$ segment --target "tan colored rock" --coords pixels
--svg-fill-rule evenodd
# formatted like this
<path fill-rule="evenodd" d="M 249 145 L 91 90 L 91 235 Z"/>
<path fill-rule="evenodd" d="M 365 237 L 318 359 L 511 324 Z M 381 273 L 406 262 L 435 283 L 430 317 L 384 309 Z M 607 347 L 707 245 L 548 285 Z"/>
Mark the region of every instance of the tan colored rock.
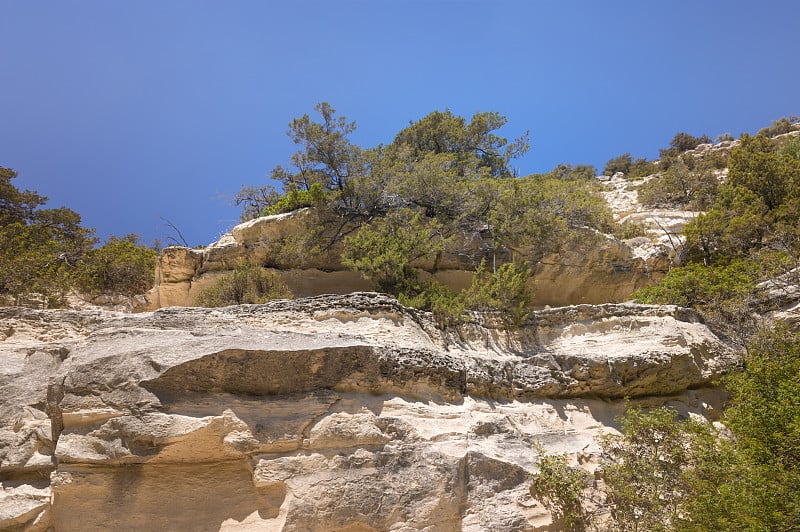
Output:
<path fill-rule="evenodd" d="M 183 247 L 174 246 L 163 249 L 159 257 L 159 268 L 157 272 L 158 277 L 157 282 L 173 283 L 191 281 L 195 275 L 199 274 L 202 263 L 202 254 L 200 251 Z"/>
<path fill-rule="evenodd" d="M 12 531 L 41 532 L 52 530 L 51 489 L 47 482 L 18 483 L 6 481 L 0 484 L 0 530 Z"/>
<path fill-rule="evenodd" d="M 447 334 L 434 328 L 429 316 L 379 294 L 359 293 L 213 309 L 171 308 L 136 315 L 95 311 L 40 311 L 17 308 L 0 308 L 0 454 L 4 471 L 13 471 L 14 482 L 0 485 L 0 522 L 7 528 L 95 531 L 112 529 L 325 531 L 332 530 L 526 530 L 549 524 L 549 515 L 527 492 L 537 458 L 530 444 L 539 439 L 546 449 L 597 462 L 596 434 L 616 430 L 613 419 L 627 408 L 618 398 L 630 396 L 636 405 L 670 404 L 682 412 L 712 417 L 722 401 L 709 382 L 736 364 L 738 358 L 687 309 L 626 304 L 582 305 L 538 311 L 513 335 L 480 321 Z"/>
<path fill-rule="evenodd" d="M 256 218 L 235 226 L 232 231 L 232 235 L 237 244 L 242 245 L 255 244 L 253 243 L 275 241 L 298 234 L 305 230 L 307 220 L 310 215 L 310 209 L 306 208 L 286 213 Z"/>
<path fill-rule="evenodd" d="M 372 285 L 360 273 L 352 271 L 324 271 L 317 269 L 291 269 L 289 270 L 273 270 L 279 273 L 289 289 L 296 297 L 309 297 L 324 294 L 336 294 L 343 295 L 355 292 L 366 291 L 372 289 Z"/>
<path fill-rule="evenodd" d="M 615 238 L 602 235 L 590 235 L 593 244 L 556 254 L 547 255 L 534 266 L 534 277 L 536 282 L 535 303 L 539 305 L 561 306 L 567 304 L 596 304 L 608 302 L 621 302 L 627 300 L 635 290 L 653 283 L 654 273 L 650 268 L 645 259 L 636 256 L 633 249 L 626 243 Z"/>

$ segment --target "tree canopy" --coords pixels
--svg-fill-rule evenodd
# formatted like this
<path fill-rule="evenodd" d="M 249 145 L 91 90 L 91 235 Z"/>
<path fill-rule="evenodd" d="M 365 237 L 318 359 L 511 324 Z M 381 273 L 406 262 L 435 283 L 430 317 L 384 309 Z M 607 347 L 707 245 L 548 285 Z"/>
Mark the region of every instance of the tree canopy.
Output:
<path fill-rule="evenodd" d="M 0 167 L 0 293 L 17 299 L 31 293 L 44 295 L 46 306 L 61 306 L 68 291 L 79 288 L 92 293 L 122 293 L 131 295 L 144 292 L 152 286 L 155 261 L 155 252 L 137 243 L 134 234 L 119 240 L 113 237 L 104 245 L 95 249 L 94 230 L 82 227 L 80 215 L 69 208 L 43 208 L 48 199 L 34 191 L 18 189 L 12 181 L 18 175 L 13 169 Z"/>
<path fill-rule="evenodd" d="M 378 288 L 430 305 L 433 298 L 421 295 L 425 290 L 443 291 L 417 279 L 418 263 L 436 264 L 441 253 L 461 258 L 465 268 L 474 269 L 485 259 L 532 261 L 563 246 L 579 230 L 613 231 L 615 223 L 594 179 L 596 171 L 592 166 L 560 164 L 548 174 L 518 177 L 512 163 L 531 148 L 528 132 L 512 141 L 498 133 L 509 121 L 498 112 L 478 112 L 469 119 L 455 115 L 450 110 L 434 111 L 399 131 L 390 144 L 364 148 L 350 141 L 356 123 L 338 114 L 329 103 L 319 103 L 315 108 L 318 119 L 305 115 L 290 122 L 288 134 L 300 149 L 291 156 L 288 167 L 277 166 L 270 175 L 282 183 L 283 194 L 265 187 L 244 187 L 240 193 L 245 218 L 259 209 L 261 214 L 274 214 L 312 206 L 307 233 L 279 243 L 288 251 L 280 257 L 301 256 L 293 250 L 323 253 L 338 245 L 343 247 L 344 264 L 373 280 Z"/>

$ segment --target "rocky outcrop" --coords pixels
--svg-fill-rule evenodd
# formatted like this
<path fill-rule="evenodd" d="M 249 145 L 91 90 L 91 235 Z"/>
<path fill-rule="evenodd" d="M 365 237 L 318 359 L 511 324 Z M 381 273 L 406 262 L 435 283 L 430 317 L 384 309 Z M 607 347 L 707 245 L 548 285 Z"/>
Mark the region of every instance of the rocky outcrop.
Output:
<path fill-rule="evenodd" d="M 549 514 L 529 495 L 528 486 L 537 458 L 530 445 L 539 439 L 549 451 L 567 452 L 589 467 L 597 458 L 596 434 L 616 429 L 614 418 L 625 409 L 621 397 L 648 404 L 672 403 L 681 411 L 710 415 L 718 398 L 708 383 L 735 365 L 738 357 L 708 330 L 694 313 L 685 309 L 627 304 L 583 305 L 535 312 L 518 332 L 510 333 L 494 326 L 489 316 L 445 333 L 435 328 L 425 313 L 402 307 L 393 299 L 371 292 L 216 309 L 170 308 L 135 315 L 93 311 L 40 311 L 18 308 L 0 308 L 0 529 L 43 530 L 300 530 L 529 530 L 549 524 Z"/>
<path fill-rule="evenodd" d="M 649 271 L 653 272 L 651 279 L 656 281 L 673 266 L 680 264 L 685 240 L 681 233 L 685 225 L 697 216 L 699 212 L 684 210 L 659 209 L 643 206 L 638 199 L 638 188 L 643 184 L 659 176 L 653 175 L 631 181 L 626 179 L 620 172 L 611 177 L 605 176 L 603 194 L 613 213 L 616 221 L 623 224 L 635 224 L 644 229 L 645 235 L 625 240 L 631 251 L 633 256 L 647 264 Z"/>
<path fill-rule="evenodd" d="M 264 217 L 240 224 L 218 241 L 203 249 L 172 247 L 163 250 L 156 269 L 156 286 L 147 296 L 150 310 L 167 306 L 192 306 L 202 289 L 214 281 L 220 273 L 231 270 L 242 260 L 274 266 L 295 296 L 304 297 L 326 294 L 343 294 L 374 289 L 359 273 L 345 269 L 340 262 L 341 248 L 336 246 L 321 255 L 306 259 L 300 264 L 291 264 L 276 256 L 280 241 L 304 233 L 309 208 L 289 213 Z M 535 303 L 539 305 L 594 304 L 611 301 L 624 302 L 635 289 L 651 284 L 668 269 L 669 263 L 656 253 L 642 254 L 638 248 L 608 235 L 599 235 L 587 229 L 586 234 L 576 239 L 583 244 L 569 250 L 545 256 L 534 267 L 534 275 L 538 285 Z M 444 284 L 458 290 L 469 286 L 473 270 L 482 254 L 480 242 L 460 242 L 451 246 L 458 249 L 443 252 L 433 260 L 417 261 L 414 265 Z"/>

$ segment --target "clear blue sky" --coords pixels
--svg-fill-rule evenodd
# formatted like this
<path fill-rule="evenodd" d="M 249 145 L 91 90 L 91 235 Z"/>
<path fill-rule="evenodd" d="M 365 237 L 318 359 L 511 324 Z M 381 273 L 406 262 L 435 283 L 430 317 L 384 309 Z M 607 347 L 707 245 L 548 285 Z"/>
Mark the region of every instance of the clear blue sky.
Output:
<path fill-rule="evenodd" d="M 625 152 L 653 159 L 678 130 L 696 135 L 753 132 L 782 116 L 800 114 L 800 1 L 515 1 L 397 0 L 251 1 L 103 0 L 59 1 L 0 0 L 0 165 L 18 170 L 17 186 L 35 190 L 51 198 L 49 206 L 69 206 L 100 236 L 137 232 L 147 241 L 172 234 L 159 217 L 169 218 L 193 245 L 210 243 L 239 221 L 232 199 L 242 185 L 265 183 L 271 167 L 287 162 L 295 147 L 285 134 L 288 122 L 325 100 L 359 126 L 352 139 L 365 146 L 390 142 L 398 130 L 433 110 L 446 108 L 468 117 L 479 111 L 496 111 L 510 118 L 502 133 L 511 138 L 530 129 L 533 149 L 516 164 L 521 174 L 546 171 L 560 162 L 601 166 L 610 158 Z"/>

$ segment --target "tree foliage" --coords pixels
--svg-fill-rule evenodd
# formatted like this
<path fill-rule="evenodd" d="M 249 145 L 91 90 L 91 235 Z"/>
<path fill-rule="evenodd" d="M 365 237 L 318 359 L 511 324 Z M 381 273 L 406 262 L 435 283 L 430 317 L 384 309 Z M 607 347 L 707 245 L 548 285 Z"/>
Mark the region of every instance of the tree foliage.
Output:
<path fill-rule="evenodd" d="M 131 234 L 121 238 L 112 236 L 101 246 L 87 252 L 82 259 L 78 281 L 78 285 L 82 290 L 92 293 L 121 294 L 131 296 L 144 293 L 153 286 L 156 257 L 156 251 L 140 243 L 137 235 Z"/>
<path fill-rule="evenodd" d="M 593 182 L 578 182 L 562 180 L 546 174 L 541 176 L 531 176 L 501 183 L 498 189 L 498 199 L 488 214 L 488 221 L 492 229 L 493 237 L 497 245 L 510 249 L 530 260 L 536 260 L 545 254 L 556 251 L 578 236 L 578 229 L 591 228 L 610 233 L 613 229 L 613 218 L 610 210 Z"/>
<path fill-rule="evenodd" d="M 638 188 L 639 201 L 644 205 L 657 208 L 676 208 L 703 211 L 710 207 L 716 196 L 719 185 L 719 180 L 712 167 L 704 164 L 690 166 L 684 160 L 679 158 L 657 177 L 649 180 Z"/>
<path fill-rule="evenodd" d="M 600 442 L 604 455 L 603 473 L 606 500 L 611 516 L 611 529 L 623 531 L 667 531 L 691 528 L 692 518 L 691 508 L 698 489 L 697 477 L 703 475 L 710 455 L 709 448 L 716 444 L 716 431 L 706 422 L 678 418 L 676 410 L 667 407 L 647 411 L 637 408 L 631 408 L 621 420 L 621 434 L 601 437 Z"/>
<path fill-rule="evenodd" d="M 522 156 L 530 147 L 528 132 L 512 142 L 493 133 L 507 124 L 507 118 L 495 112 L 476 113 L 468 123 L 463 117 L 455 116 L 448 110 L 433 112 L 398 133 L 391 145 L 396 148 L 404 147 L 409 148 L 405 156 L 415 160 L 419 160 L 431 154 L 441 155 L 450 154 L 455 167 L 460 167 L 464 173 L 466 168 L 483 168 L 491 177 L 509 177 L 514 174 L 509 164 L 512 159 Z"/>
<path fill-rule="evenodd" d="M 0 167 L 0 293 L 5 293 L 17 298 L 26 293 L 39 293 L 45 296 L 48 306 L 57 306 L 63 303 L 65 295 L 75 284 L 81 259 L 94 243 L 93 232 L 80 226 L 81 218 L 77 213 L 66 208 L 43 209 L 47 198 L 33 191 L 17 189 L 11 181 L 18 176 L 12 169 Z"/>
<path fill-rule="evenodd" d="M 671 141 L 670 141 L 669 148 L 659 150 L 661 159 L 665 159 L 677 156 L 686 151 L 692 150 L 701 144 L 711 143 L 711 139 L 706 135 L 696 137 L 684 132 L 678 132 Z"/>
<path fill-rule="evenodd" d="M 561 248 L 581 230 L 583 235 L 615 230 L 616 226 L 594 178 L 597 170 L 587 165 L 559 165 L 547 174 L 517 178 L 511 162 L 529 149 L 528 133 L 512 141 L 498 134 L 508 119 L 495 112 L 477 113 L 468 120 L 447 110 L 433 112 L 400 131 L 389 145 L 364 148 L 349 141 L 356 124 L 341 116 L 327 102 L 316 106 L 317 120 L 306 115 L 289 123 L 289 135 L 299 147 L 287 169 L 279 165 L 271 175 L 283 183 L 283 194 L 278 196 L 265 188 L 247 187 L 239 193 L 246 214 L 260 207 L 260 214 L 273 214 L 312 206 L 305 219 L 305 234 L 273 245 L 274 257 L 266 259 L 268 264 L 278 266 L 296 262 L 292 257 L 309 261 L 309 255 L 341 250 L 342 263 L 372 281 L 378 289 L 394 294 L 410 304 L 433 311 L 441 323 L 460 321 L 466 308 L 501 309 L 506 324 L 517 323 L 530 309 L 530 299 L 519 283 L 531 273 L 522 265 Z M 474 269 L 482 291 L 475 285 L 460 295 L 423 277 L 420 267 L 435 272 L 441 256 L 446 253 Z M 478 266 L 485 259 L 500 260 L 500 267 L 490 275 Z M 498 283 L 509 293 L 498 292 Z M 519 263 L 504 265 L 516 257 Z"/>
<path fill-rule="evenodd" d="M 569 465 L 568 458 L 565 454 L 552 455 L 545 453 L 543 446 L 540 442 L 535 442 L 534 449 L 539 456 L 538 463 L 538 472 L 533 475 L 530 492 L 533 497 L 542 502 L 553 518 L 553 524 L 567 530 L 578 532 L 591 529 L 593 524 L 593 517 L 585 502 L 585 490 L 589 484 L 590 478 L 588 472 L 578 467 Z"/>
<path fill-rule="evenodd" d="M 789 117 L 782 117 L 773 121 L 771 125 L 758 131 L 757 135 L 761 136 L 770 137 L 770 138 L 785 134 L 797 129 L 800 122 L 800 118 L 796 116 Z"/>
<path fill-rule="evenodd" d="M 658 166 L 653 162 L 648 161 L 644 158 L 640 158 L 634 159 L 630 153 L 625 153 L 609 160 L 604 167 L 603 174 L 611 176 L 618 172 L 622 172 L 628 180 L 647 176 L 658 172 Z"/>
<path fill-rule="evenodd" d="M 362 273 L 364 277 L 374 282 L 379 290 L 396 295 L 417 291 L 418 269 L 413 266 L 414 261 L 421 259 L 435 260 L 436 253 L 442 249 L 446 239 L 442 236 L 441 225 L 434 220 L 426 218 L 420 213 L 407 208 L 393 211 L 345 239 L 346 247 L 341 260 L 344 265 Z"/>
<path fill-rule="evenodd" d="M 68 208 L 43 208 L 48 198 L 31 191 L 18 189 L 11 181 L 18 176 L 13 170 L 0 167 L 0 294 L 9 295 L 18 300 L 33 292 L 44 296 L 47 308 L 64 305 L 66 295 L 72 290 L 79 289 L 93 293 L 110 293 L 132 295 L 144 293 L 152 286 L 156 252 L 138 243 L 138 237 L 131 235 L 121 238 L 111 237 L 103 246 L 95 248 L 97 241 L 93 236 L 94 230 L 82 227 L 80 215 Z"/>

